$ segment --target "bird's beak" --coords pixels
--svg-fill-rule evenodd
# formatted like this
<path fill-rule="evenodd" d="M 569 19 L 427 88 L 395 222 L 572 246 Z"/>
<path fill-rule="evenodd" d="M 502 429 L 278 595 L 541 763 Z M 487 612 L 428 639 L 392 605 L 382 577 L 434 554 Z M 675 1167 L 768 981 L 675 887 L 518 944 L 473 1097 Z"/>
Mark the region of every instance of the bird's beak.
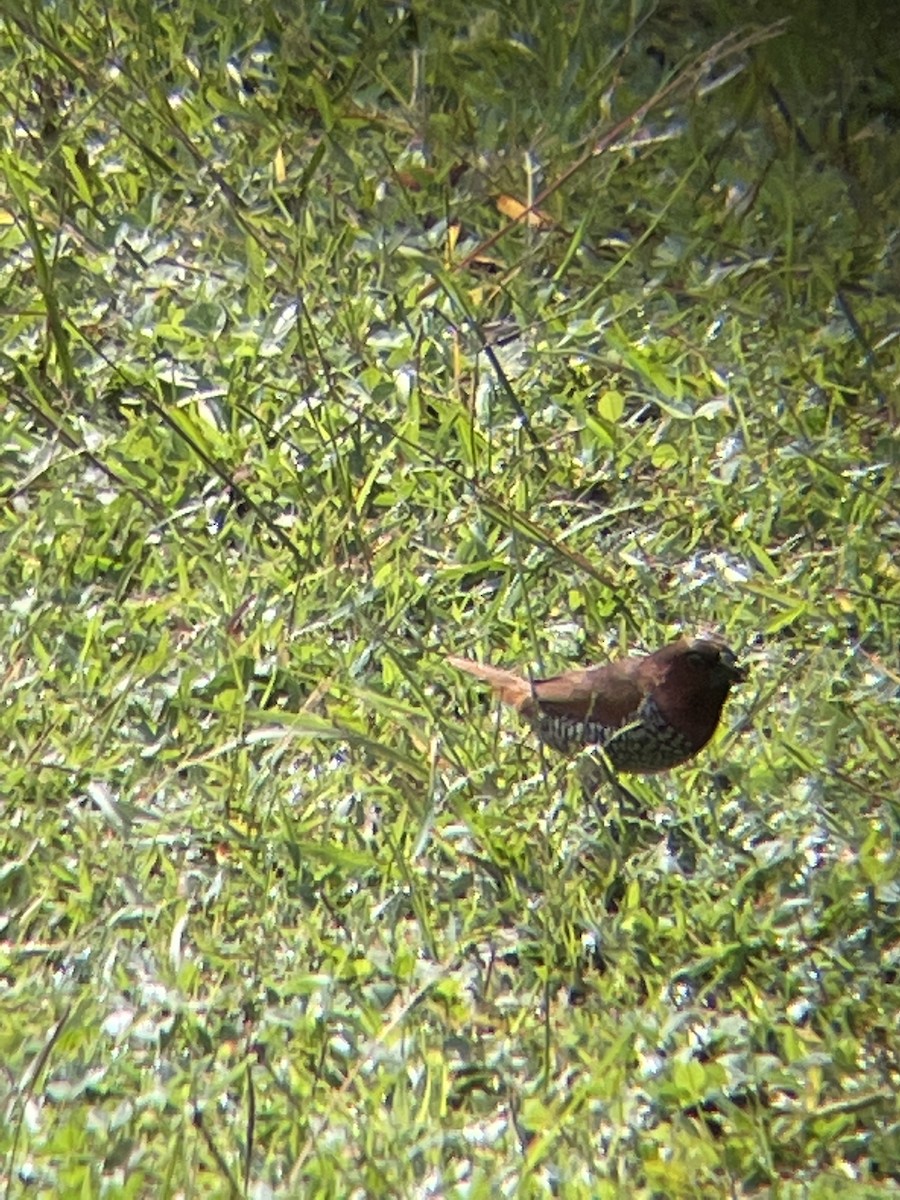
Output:
<path fill-rule="evenodd" d="M 734 654 L 729 651 L 721 654 L 720 659 L 721 664 L 729 681 L 735 683 L 743 682 L 748 678 L 748 673 L 747 669 L 739 664 Z"/>

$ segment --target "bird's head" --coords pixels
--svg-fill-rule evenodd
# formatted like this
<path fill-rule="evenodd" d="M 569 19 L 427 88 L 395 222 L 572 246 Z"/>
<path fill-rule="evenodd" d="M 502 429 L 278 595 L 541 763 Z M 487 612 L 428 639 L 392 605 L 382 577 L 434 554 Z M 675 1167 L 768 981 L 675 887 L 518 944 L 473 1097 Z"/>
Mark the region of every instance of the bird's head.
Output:
<path fill-rule="evenodd" d="M 671 663 L 678 668 L 678 673 L 687 687 L 689 681 L 693 681 L 693 686 L 728 691 L 733 684 L 743 682 L 747 676 L 746 669 L 739 665 L 735 653 L 722 639 L 711 635 L 685 640 L 675 644 L 676 651 Z"/>
<path fill-rule="evenodd" d="M 739 665 L 735 654 L 723 640 L 712 634 L 691 639 L 686 638 L 665 647 L 650 656 L 658 673 L 653 695 L 659 709 L 671 724 L 686 734 L 698 748 L 708 741 L 715 729 L 724 703 L 732 686 L 746 680 L 746 670 Z"/>

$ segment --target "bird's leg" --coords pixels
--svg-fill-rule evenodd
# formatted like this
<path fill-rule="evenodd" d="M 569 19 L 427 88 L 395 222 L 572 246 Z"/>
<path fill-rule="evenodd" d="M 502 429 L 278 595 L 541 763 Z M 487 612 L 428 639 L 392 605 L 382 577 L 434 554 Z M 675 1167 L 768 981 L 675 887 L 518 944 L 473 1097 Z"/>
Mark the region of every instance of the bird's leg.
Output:
<path fill-rule="evenodd" d="M 605 820 L 608 814 L 608 806 L 598 797 L 604 785 L 608 786 L 618 801 L 621 814 L 633 820 L 646 820 L 649 815 L 646 805 L 622 784 L 603 749 L 599 747 L 593 747 L 591 751 L 581 754 L 578 769 L 585 801 L 594 805 L 601 819 Z"/>
<path fill-rule="evenodd" d="M 586 804 L 594 806 L 601 821 L 605 821 L 608 811 L 608 806 L 600 797 L 600 793 L 606 785 L 615 786 L 615 777 L 602 751 L 595 752 L 585 751 L 578 757 L 577 772 L 582 789 L 582 795 Z"/>

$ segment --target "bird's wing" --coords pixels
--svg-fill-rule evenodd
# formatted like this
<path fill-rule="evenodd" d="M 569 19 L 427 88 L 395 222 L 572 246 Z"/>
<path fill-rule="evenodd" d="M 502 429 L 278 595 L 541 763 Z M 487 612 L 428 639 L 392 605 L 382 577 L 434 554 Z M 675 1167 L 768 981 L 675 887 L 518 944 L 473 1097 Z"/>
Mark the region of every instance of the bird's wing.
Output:
<path fill-rule="evenodd" d="M 657 681 L 647 666 L 647 658 L 627 658 L 607 665 L 570 671 L 552 678 L 535 682 L 534 691 L 540 710 L 552 715 L 568 715 L 580 720 L 590 720 L 614 727 L 634 718 L 644 698 Z"/>

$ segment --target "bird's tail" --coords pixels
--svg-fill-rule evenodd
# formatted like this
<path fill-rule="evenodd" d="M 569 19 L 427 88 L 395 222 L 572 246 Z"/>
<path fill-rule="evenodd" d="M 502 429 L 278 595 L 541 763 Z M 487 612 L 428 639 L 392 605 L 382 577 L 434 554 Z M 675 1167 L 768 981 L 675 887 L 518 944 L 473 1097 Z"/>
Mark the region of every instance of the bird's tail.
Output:
<path fill-rule="evenodd" d="M 479 663 L 463 657 L 448 656 L 447 660 L 451 665 L 488 683 L 503 702 L 519 709 L 524 703 L 532 699 L 532 688 L 530 682 L 510 671 Z"/>

